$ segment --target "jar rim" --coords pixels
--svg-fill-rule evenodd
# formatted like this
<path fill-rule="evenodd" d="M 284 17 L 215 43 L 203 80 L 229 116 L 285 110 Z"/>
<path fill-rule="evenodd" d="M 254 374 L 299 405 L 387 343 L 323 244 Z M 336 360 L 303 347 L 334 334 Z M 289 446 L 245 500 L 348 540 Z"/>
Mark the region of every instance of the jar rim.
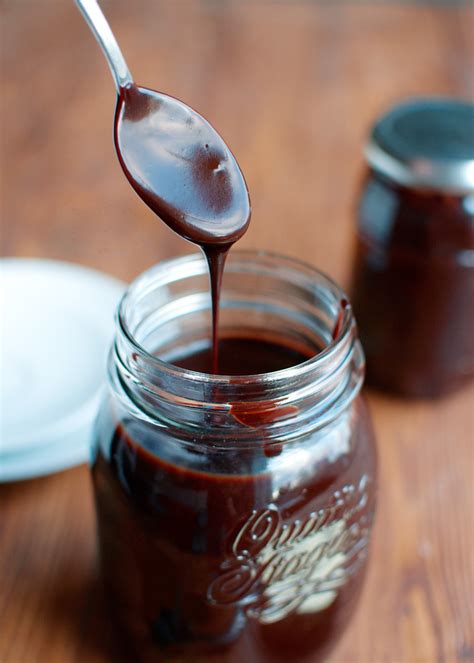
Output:
<path fill-rule="evenodd" d="M 290 367 L 271 372 L 245 375 L 231 375 L 204 373 L 180 367 L 158 357 L 145 349 L 130 329 L 126 319 L 127 313 L 126 309 L 138 289 L 145 287 L 147 283 L 152 281 L 156 287 L 157 276 L 169 274 L 171 270 L 190 263 L 206 263 L 203 255 L 197 252 L 167 259 L 156 264 L 138 276 L 129 286 L 119 302 L 116 318 L 119 328 L 134 352 L 147 362 L 151 369 L 156 369 L 161 373 L 173 378 L 189 380 L 197 384 L 209 384 L 221 385 L 230 384 L 237 385 L 265 383 L 276 385 L 280 383 L 305 377 L 333 359 L 341 347 L 351 339 L 353 323 L 352 310 L 349 303 L 343 310 L 339 333 L 320 352 L 300 363 Z M 349 302 L 347 294 L 337 283 L 323 272 L 304 261 L 275 252 L 264 250 L 243 249 L 245 250 L 232 250 L 230 256 L 232 260 L 240 259 L 244 261 L 267 259 L 284 265 L 289 268 L 324 281 L 328 288 L 338 300 Z"/>

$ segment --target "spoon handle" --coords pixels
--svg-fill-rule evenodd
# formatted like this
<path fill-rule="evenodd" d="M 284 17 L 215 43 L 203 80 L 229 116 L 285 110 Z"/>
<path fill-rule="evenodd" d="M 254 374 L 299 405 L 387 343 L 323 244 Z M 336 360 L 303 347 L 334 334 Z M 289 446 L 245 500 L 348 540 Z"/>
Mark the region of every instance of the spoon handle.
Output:
<path fill-rule="evenodd" d="M 105 55 L 112 73 L 118 93 L 126 85 L 133 83 L 133 79 L 121 51 L 109 25 L 103 13 L 96 0 L 75 0 L 75 2 L 102 49 Z"/>

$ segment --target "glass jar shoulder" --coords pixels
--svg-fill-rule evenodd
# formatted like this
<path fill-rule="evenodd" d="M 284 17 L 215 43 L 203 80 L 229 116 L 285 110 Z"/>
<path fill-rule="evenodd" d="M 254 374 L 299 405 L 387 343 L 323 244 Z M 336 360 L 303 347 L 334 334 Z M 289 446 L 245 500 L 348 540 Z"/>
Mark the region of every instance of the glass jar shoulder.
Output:
<path fill-rule="evenodd" d="M 375 483 L 376 465 L 374 436 L 366 406 L 360 396 L 341 414 L 327 425 L 288 443 L 276 441 L 266 442 L 264 431 L 256 431 L 251 443 L 238 447 L 231 438 L 227 446 L 213 445 L 202 430 L 193 437 L 188 434 L 177 438 L 177 432 L 158 420 L 136 417 L 110 393 L 103 402 L 96 426 L 94 468 L 99 467 L 118 483 L 128 496 L 147 509 L 155 509 L 157 495 L 172 492 L 182 502 L 191 504 L 197 494 L 206 494 L 210 500 L 223 494 L 240 505 L 240 510 L 279 504 L 286 513 L 289 504 L 293 505 L 290 510 L 311 509 L 315 506 L 338 501 L 342 489 L 345 495 Z"/>

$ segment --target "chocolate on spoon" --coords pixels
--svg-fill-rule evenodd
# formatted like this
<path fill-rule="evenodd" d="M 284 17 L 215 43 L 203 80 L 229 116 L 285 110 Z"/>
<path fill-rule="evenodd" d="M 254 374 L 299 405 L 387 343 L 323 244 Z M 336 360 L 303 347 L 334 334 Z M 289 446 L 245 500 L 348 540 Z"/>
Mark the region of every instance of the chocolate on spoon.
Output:
<path fill-rule="evenodd" d="M 204 250 L 210 269 L 213 312 L 213 327 L 214 369 L 217 370 L 217 322 L 220 285 L 226 255 L 231 246 L 243 235 L 249 223 L 251 211 L 248 190 L 242 173 L 234 157 L 222 138 L 202 116 L 181 101 L 165 94 L 135 84 L 115 38 L 96 0 L 75 0 L 78 6 L 103 50 L 112 71 L 118 94 L 114 126 L 114 138 L 119 161 L 131 185 L 144 202 L 171 228 L 184 238 L 198 245 Z"/>

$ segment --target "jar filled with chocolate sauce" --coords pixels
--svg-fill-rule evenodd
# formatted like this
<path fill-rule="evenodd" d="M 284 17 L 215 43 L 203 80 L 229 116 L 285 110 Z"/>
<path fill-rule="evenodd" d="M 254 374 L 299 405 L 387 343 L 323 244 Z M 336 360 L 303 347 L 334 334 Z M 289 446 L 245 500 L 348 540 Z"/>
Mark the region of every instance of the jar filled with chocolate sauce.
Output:
<path fill-rule="evenodd" d="M 375 505 L 376 460 L 372 428 L 360 391 L 364 375 L 364 360 L 350 306 L 340 288 L 321 273 L 297 261 L 266 253 L 232 251 L 227 260 L 221 292 L 219 330 L 219 374 L 213 374 L 210 334 L 211 306 L 206 259 L 197 254 L 159 264 L 139 277 L 124 295 L 118 315 L 115 342 L 109 358 L 109 388 L 97 421 L 93 473 L 102 569 L 112 608 L 130 649 L 129 660 L 232 663 L 319 662 L 339 639 L 355 607 L 364 577 Z"/>
<path fill-rule="evenodd" d="M 456 389 L 474 376 L 474 105 L 450 99 L 417 99 L 402 104 L 392 109 L 374 124 L 366 149 L 368 167 L 358 205 L 358 234 L 352 293 L 352 300 L 367 361 L 368 382 L 373 385 L 408 396 L 435 397 Z"/>

